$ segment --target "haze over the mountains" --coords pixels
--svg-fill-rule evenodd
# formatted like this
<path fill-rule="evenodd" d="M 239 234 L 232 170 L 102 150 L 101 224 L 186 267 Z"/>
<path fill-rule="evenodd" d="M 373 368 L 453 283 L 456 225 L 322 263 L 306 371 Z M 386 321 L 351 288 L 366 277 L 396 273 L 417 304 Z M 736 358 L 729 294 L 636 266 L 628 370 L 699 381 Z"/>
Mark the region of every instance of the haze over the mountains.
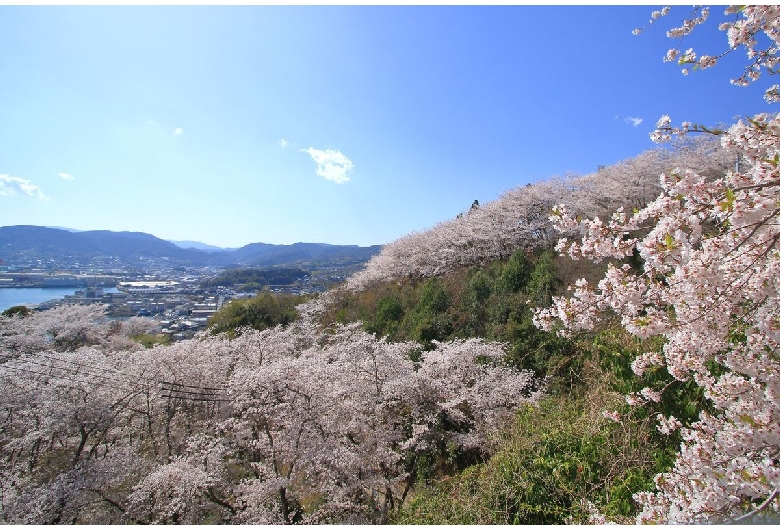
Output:
<path fill-rule="evenodd" d="M 235 250 L 239 247 L 232 248 L 228 248 L 220 247 L 203 243 L 198 241 L 181 241 L 167 240 L 183 249 L 191 248 L 205 251 L 214 252 L 219 252 L 233 250 Z"/>

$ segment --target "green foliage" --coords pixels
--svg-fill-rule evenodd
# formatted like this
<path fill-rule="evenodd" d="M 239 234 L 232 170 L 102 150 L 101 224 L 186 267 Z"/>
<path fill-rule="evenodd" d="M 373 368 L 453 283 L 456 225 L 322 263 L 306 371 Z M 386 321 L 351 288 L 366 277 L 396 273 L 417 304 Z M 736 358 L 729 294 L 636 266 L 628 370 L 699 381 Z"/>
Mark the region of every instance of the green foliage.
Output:
<path fill-rule="evenodd" d="M 266 329 L 280 324 L 285 325 L 297 319 L 298 315 L 295 306 L 303 302 L 306 297 L 287 295 L 281 295 L 264 292 L 252 298 L 240 300 L 233 300 L 214 315 L 209 322 L 209 331 L 213 334 L 225 332 L 233 335 L 239 327 L 249 327 L 260 330 Z"/>
<path fill-rule="evenodd" d="M 514 293 L 523 288 L 527 285 L 532 269 L 532 265 L 528 260 L 524 251 L 518 249 L 510 258 L 503 268 L 501 275 L 501 282 L 504 288 Z"/>
<path fill-rule="evenodd" d="M 528 284 L 528 294 L 532 304 L 539 307 L 546 307 L 550 305 L 552 301 L 552 297 L 556 289 L 562 282 L 556 278 L 552 252 L 548 250 L 542 253 L 531 272 Z"/>
<path fill-rule="evenodd" d="M 417 319 L 411 337 L 421 343 L 426 350 L 433 348 L 432 341 L 445 341 L 451 334 L 453 330 L 452 322 L 448 316 L 444 314 L 422 314 Z"/>
<path fill-rule="evenodd" d="M 444 283 L 439 278 L 430 278 L 422 287 L 417 305 L 408 313 L 406 327 L 411 330 L 411 338 L 421 343 L 426 350 L 432 348 L 432 340 L 444 341 L 451 335 L 453 327 L 450 316 L 446 313 L 450 305 L 450 297 L 445 289 Z"/>
<path fill-rule="evenodd" d="M 651 366 L 647 368 L 641 377 L 635 375 L 631 367 L 632 360 L 642 352 L 653 351 L 661 351 L 664 342 L 657 338 L 650 341 L 643 341 L 630 335 L 623 330 L 610 328 L 597 334 L 590 343 L 590 350 L 598 360 L 602 369 L 612 376 L 614 390 L 624 395 L 638 392 L 647 387 L 660 393 L 662 400 L 658 403 L 651 403 L 637 412 L 653 416 L 660 413 L 666 416 L 672 415 L 685 424 L 691 424 L 697 420 L 701 411 L 714 412 L 712 404 L 705 399 L 702 388 L 692 381 L 685 382 L 674 379 L 664 367 Z M 677 447 L 681 440 L 675 435 L 670 437 L 663 436 L 669 446 Z"/>
<path fill-rule="evenodd" d="M 483 305 L 486 303 L 490 296 L 493 289 L 493 281 L 484 271 L 478 271 L 472 275 L 467 287 L 467 294 L 464 294 L 464 302 L 470 306 Z"/>
<path fill-rule="evenodd" d="M 562 392 L 576 384 L 579 372 L 585 359 L 579 346 L 572 340 L 560 337 L 552 333 L 543 332 L 534 326 L 529 314 L 515 320 L 511 320 L 506 327 L 506 337 L 510 345 L 508 353 L 508 361 L 519 368 L 534 370 L 539 376 L 548 377 L 548 390 L 555 392 Z"/>
<path fill-rule="evenodd" d="M 21 318 L 27 316 L 33 312 L 27 307 L 22 305 L 18 305 L 7 309 L 2 312 L 2 316 L 9 317 L 17 316 Z"/>
<path fill-rule="evenodd" d="M 559 397 L 546 399 L 539 407 L 526 406 L 518 412 L 516 423 L 502 435 L 500 448 L 488 462 L 471 467 L 461 474 L 417 491 L 397 514 L 396 522 L 403 524 L 549 524 L 586 523 L 588 519 L 587 501 L 594 503 L 605 515 L 625 521 L 634 513 L 633 492 L 652 487 L 652 478 L 659 469 L 652 457 L 654 449 L 647 434 L 652 427 L 648 421 L 620 425 L 601 418 L 595 409 L 604 402 Z"/>
<path fill-rule="evenodd" d="M 223 286 L 236 288 L 242 291 L 257 291 L 268 285 L 291 285 L 307 276 L 309 273 L 303 269 L 295 268 L 280 268 L 263 269 L 255 268 L 241 268 L 225 270 L 215 278 L 202 282 L 203 287 Z"/>
<path fill-rule="evenodd" d="M 157 345 L 170 345 L 173 341 L 170 335 L 162 334 L 155 334 L 149 333 L 147 334 L 143 334 L 133 335 L 131 338 L 142 345 L 146 348 L 151 348 Z"/>
<path fill-rule="evenodd" d="M 418 303 L 415 310 L 418 314 L 431 315 L 442 313 L 446 311 L 449 306 L 450 301 L 447 293 L 441 280 L 437 278 L 430 278 L 423 286 Z"/>
<path fill-rule="evenodd" d="M 377 305 L 375 314 L 367 328 L 369 332 L 374 333 L 379 336 L 385 336 L 392 335 L 396 333 L 405 315 L 405 311 L 398 297 L 390 295 L 381 299 Z"/>

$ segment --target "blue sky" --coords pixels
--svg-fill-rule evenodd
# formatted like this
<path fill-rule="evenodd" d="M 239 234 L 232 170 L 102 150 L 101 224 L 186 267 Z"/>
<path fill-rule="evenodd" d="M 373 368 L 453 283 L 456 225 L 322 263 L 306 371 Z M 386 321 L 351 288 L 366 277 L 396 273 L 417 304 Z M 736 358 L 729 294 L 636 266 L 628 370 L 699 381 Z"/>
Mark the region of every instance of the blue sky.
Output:
<path fill-rule="evenodd" d="M 365 245 L 381 244 L 456 216 L 476 199 L 487 203 L 508 189 L 569 172 L 585 174 L 653 147 L 648 137 L 660 115 L 669 114 L 674 122 L 731 123 L 735 116 L 773 110 L 761 97 L 771 78 L 747 88 L 732 87 L 728 80 L 741 74 L 743 51 L 713 69 L 682 76 L 679 66 L 661 61 L 673 41 L 664 36 L 669 24 L 683 19 L 689 8 L 675 7 L 667 19 L 634 37 L 632 30 L 648 22 L 653 7 L 525 6 L 489 7 L 267 7 L 16 7 L 0 7 L 0 226 L 23 224 L 147 232 L 169 240 L 194 240 L 231 248 L 254 242 L 287 244 L 299 241 Z M 726 49 L 726 37 L 711 20 L 680 45 L 713 54 Z M 723 9 L 713 7 L 712 18 L 720 18 Z"/>

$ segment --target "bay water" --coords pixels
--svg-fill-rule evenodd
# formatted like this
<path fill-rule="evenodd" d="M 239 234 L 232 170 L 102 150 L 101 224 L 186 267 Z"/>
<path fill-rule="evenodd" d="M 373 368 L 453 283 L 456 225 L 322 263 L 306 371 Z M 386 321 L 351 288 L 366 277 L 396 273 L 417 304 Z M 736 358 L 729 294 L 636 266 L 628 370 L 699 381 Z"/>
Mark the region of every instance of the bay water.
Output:
<path fill-rule="evenodd" d="M 17 305 L 36 305 L 50 300 L 63 298 L 67 295 L 73 295 L 78 288 L 82 290 L 85 288 L 63 287 L 45 287 L 41 288 L 33 287 L 27 288 L 0 288 L 0 312 Z M 117 292 L 117 288 L 104 288 L 104 293 Z"/>

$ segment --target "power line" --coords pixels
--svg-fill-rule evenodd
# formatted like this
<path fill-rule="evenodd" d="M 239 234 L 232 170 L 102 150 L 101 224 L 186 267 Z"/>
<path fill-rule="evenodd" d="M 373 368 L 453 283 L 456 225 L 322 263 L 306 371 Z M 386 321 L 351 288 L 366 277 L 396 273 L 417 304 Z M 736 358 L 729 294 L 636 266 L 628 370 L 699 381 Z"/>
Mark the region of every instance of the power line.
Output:
<path fill-rule="evenodd" d="M 216 393 L 223 390 L 211 387 L 197 387 L 169 382 L 162 382 L 162 391 L 168 393 L 162 395 L 170 399 L 176 399 L 196 401 L 219 402 L 229 402 L 229 399 L 221 399 Z M 200 391 L 182 390 L 179 388 L 194 388 Z"/>
<path fill-rule="evenodd" d="M 139 379 L 139 375 L 133 375 L 116 368 L 98 365 L 89 362 L 66 359 L 48 352 L 37 352 L 17 361 L 36 365 L 51 371 L 59 370 L 74 375 L 103 378 L 118 384 L 134 388 L 128 380 Z M 190 396 L 196 396 L 202 399 L 218 399 L 217 393 L 226 391 L 223 387 L 211 387 L 188 385 L 166 381 L 160 381 L 149 379 L 145 382 L 140 381 L 135 385 L 149 388 L 153 385 L 169 385 L 173 388 L 162 390 L 169 392 L 162 397 L 182 399 L 195 399 Z M 129 390 L 111 385 L 104 381 L 86 381 L 34 370 L 24 370 L 25 372 L 38 375 L 42 377 L 56 377 L 80 384 L 96 384 L 124 391 Z M 51 364 L 37 362 L 41 358 L 50 360 Z M 57 362 L 76 367 L 72 368 L 66 366 L 58 366 L 53 363 Z M 182 388 L 195 389 L 196 392 L 183 391 Z M 7 362 L 2 365 L 12 368 Z"/>
<path fill-rule="evenodd" d="M 37 362 L 33 360 L 26 360 L 22 362 L 39 366 L 53 370 L 59 370 L 68 372 L 74 375 L 81 375 L 89 377 L 97 377 L 109 380 L 119 384 L 130 384 L 125 380 L 121 380 L 111 376 L 106 373 L 98 373 L 84 369 L 83 366 L 76 363 L 71 363 L 79 367 L 81 370 L 67 367 L 57 366 L 53 364 L 46 364 Z M 52 361 L 67 362 L 60 359 L 51 359 Z"/>
<path fill-rule="evenodd" d="M 205 390 L 222 391 L 226 390 L 222 387 L 208 387 L 196 386 L 186 385 L 178 383 L 162 381 L 161 384 L 168 384 L 181 387 L 190 388 L 200 389 Z"/>

